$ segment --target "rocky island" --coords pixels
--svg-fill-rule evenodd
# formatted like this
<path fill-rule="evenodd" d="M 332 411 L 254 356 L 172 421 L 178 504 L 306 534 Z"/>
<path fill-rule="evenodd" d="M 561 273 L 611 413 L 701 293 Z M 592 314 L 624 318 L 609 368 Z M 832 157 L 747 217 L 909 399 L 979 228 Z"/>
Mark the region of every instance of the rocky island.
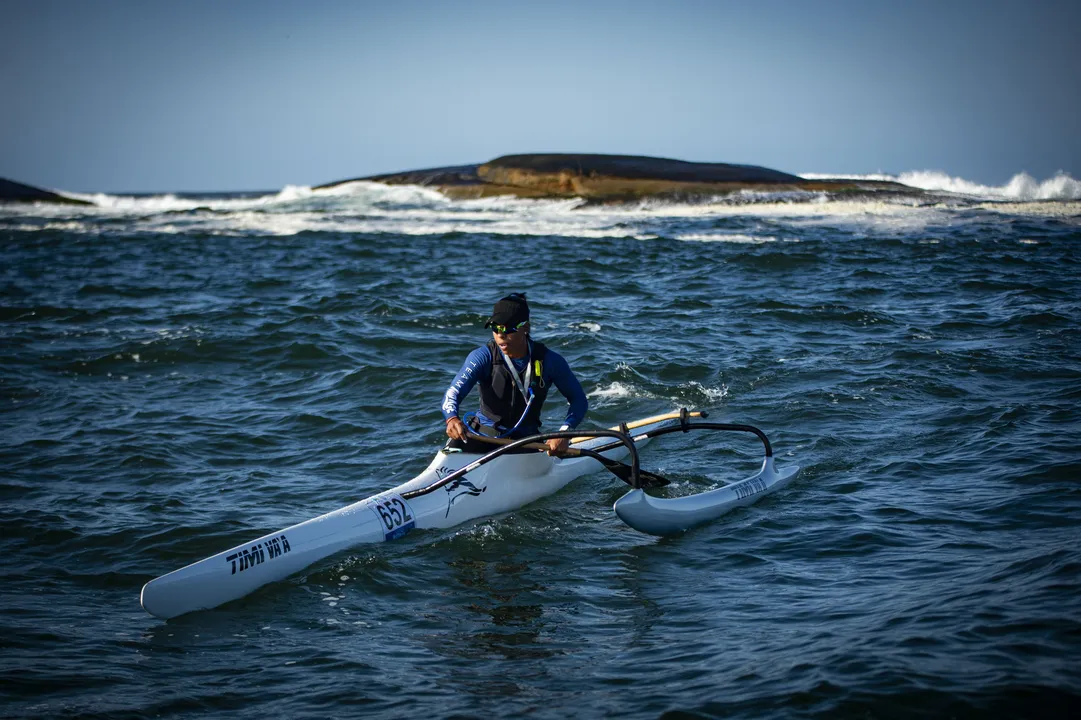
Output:
<path fill-rule="evenodd" d="M 756 166 L 719 163 L 702 163 L 644 156 L 589 154 L 521 154 L 503 156 L 481 164 L 434 168 L 354 178 L 321 185 L 315 189 L 328 188 L 350 182 L 367 181 L 395 185 L 418 185 L 433 188 L 453 199 L 473 199 L 504 195 L 526 198 L 581 198 L 598 203 L 619 203 L 651 198 L 686 200 L 723 195 L 745 190 L 777 192 L 790 191 L 824 191 L 836 193 L 915 193 L 915 189 L 895 182 L 859 180 L 807 180 L 795 175 Z"/>
<path fill-rule="evenodd" d="M 497 196 L 511 196 L 523 198 L 581 198 L 592 204 L 633 202 L 649 198 L 679 201 L 693 201 L 745 191 L 778 192 L 794 191 L 827 192 L 838 194 L 920 194 L 920 190 L 895 182 L 852 179 L 812 180 L 759 166 L 694 162 L 645 156 L 547 153 L 507 155 L 479 164 L 432 168 L 354 178 L 320 185 L 314 189 L 328 188 L 351 182 L 367 181 L 393 185 L 416 185 L 432 188 L 453 199 L 476 199 Z M 35 187 L 0 178 L 0 202 L 45 202 L 84 205 L 92 204 Z"/>

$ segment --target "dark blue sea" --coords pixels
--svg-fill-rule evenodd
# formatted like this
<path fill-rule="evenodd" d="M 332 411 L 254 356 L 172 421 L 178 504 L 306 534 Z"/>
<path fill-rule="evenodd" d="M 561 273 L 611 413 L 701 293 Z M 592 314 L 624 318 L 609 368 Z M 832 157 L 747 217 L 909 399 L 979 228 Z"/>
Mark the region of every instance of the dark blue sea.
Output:
<path fill-rule="evenodd" d="M 450 201 L 427 189 L 356 184 L 329 190 L 207 196 L 94 196 L 95 207 L 1 206 L 0 230 L 0 716 L 47 718 L 607 717 L 784 718 L 1061 717 L 1081 706 L 1081 202 L 948 191 L 864 196 L 744 193 L 701 203 L 586 206 L 574 201 Z M 804 468 L 794 484 L 705 526 L 662 540 L 623 526 L 610 507 L 628 489 L 606 473 L 582 477 L 557 494 L 506 515 L 346 551 L 227 606 L 162 622 L 141 610 L 138 591 L 150 579 L 255 537 L 354 502 L 408 479 L 423 469 L 444 442 L 441 396 L 468 352 L 488 339 L 483 323 L 496 299 L 513 290 L 529 294 L 535 336 L 568 358 L 590 397 L 587 426 L 600 427 L 685 407 L 765 430 L 782 465 Z M 642 451 L 643 467 L 673 479 L 669 494 L 693 494 L 751 475 L 762 461 L 755 438 L 694 433 L 665 436 Z M 546 428 L 560 424 L 562 399 L 550 397 Z"/>

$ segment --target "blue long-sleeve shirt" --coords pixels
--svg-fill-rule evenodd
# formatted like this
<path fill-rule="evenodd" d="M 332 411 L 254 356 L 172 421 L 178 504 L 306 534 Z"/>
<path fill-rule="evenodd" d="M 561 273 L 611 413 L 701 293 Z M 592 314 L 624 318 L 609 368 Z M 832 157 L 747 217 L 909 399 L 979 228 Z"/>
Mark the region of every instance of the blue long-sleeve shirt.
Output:
<path fill-rule="evenodd" d="M 588 409 L 588 401 L 580 383 L 563 357 L 549 348 L 543 361 L 543 379 L 545 383 L 552 383 L 568 401 L 569 406 L 564 424 L 570 429 L 575 428 L 584 418 Z M 502 358 L 493 358 L 487 344 L 472 351 L 444 395 L 442 410 L 445 420 L 458 415 L 460 401 L 466 397 L 479 380 L 490 378 L 494 361 L 502 362 Z M 526 368 L 529 358 L 511 359 L 517 372 L 522 373 Z M 522 425 L 514 435 L 521 436 L 538 433 L 539 427 L 526 427 Z M 491 427 L 495 423 L 478 411 L 475 416 L 482 424 Z M 529 345 L 532 354 L 532 340 Z"/>

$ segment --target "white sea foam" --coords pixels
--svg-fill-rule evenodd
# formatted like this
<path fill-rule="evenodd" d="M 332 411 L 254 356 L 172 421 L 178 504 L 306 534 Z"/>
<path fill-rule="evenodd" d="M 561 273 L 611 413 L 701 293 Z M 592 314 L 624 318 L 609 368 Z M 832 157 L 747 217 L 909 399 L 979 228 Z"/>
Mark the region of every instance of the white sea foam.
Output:
<path fill-rule="evenodd" d="M 898 180 L 897 176 L 883 173 L 855 174 L 808 173 L 800 173 L 799 176 L 807 180 L 827 180 L 838 179 L 895 182 Z"/>
<path fill-rule="evenodd" d="M 631 397 L 644 397 L 644 395 L 631 386 L 621 382 L 617 381 L 607 386 L 599 388 L 593 391 L 588 393 L 588 397 L 606 400 L 616 400 Z"/>
<path fill-rule="evenodd" d="M 24 232 L 49 231 L 55 231 L 68 232 L 92 235 L 100 233 L 100 228 L 91 222 L 66 221 L 64 222 L 50 222 L 42 224 L 22 223 L 7 225 L 4 228 L 14 231 Z"/>
<path fill-rule="evenodd" d="M 905 172 L 896 176 L 884 174 L 856 175 L 839 175 L 808 173 L 801 174 L 806 179 L 844 179 L 894 181 L 912 187 L 930 191 L 944 192 L 990 200 L 1000 199 L 1026 202 L 1045 200 L 1081 200 L 1081 182 L 1062 171 L 1041 182 L 1024 172 L 1016 174 L 1005 185 L 999 186 L 984 185 L 939 171 L 922 170 Z"/>
<path fill-rule="evenodd" d="M 103 193 L 87 194 L 69 193 L 70 197 L 92 203 L 98 207 L 113 210 L 131 212 L 161 212 L 191 209 L 197 207 L 201 204 L 193 200 L 180 198 L 172 194 L 158 195 L 146 197 L 140 197 L 120 195 L 112 195 Z"/>
<path fill-rule="evenodd" d="M 678 393 L 667 395 L 659 395 L 631 384 L 615 381 L 609 385 L 598 388 L 587 394 L 589 398 L 596 399 L 600 405 L 607 405 L 613 402 L 629 398 L 638 399 L 665 400 L 673 403 L 673 407 L 679 407 L 687 404 L 687 396 L 704 396 L 707 401 L 716 402 L 728 396 L 728 387 L 723 384 L 719 387 L 712 387 L 704 385 L 696 380 L 678 384 Z"/>
<path fill-rule="evenodd" d="M 447 201 L 444 197 L 436 192 L 410 186 L 388 186 L 376 183 L 349 183 L 341 186 L 316 190 L 306 185 L 287 185 L 277 192 L 246 197 L 224 197 L 204 196 L 184 197 L 171 193 L 159 195 L 140 196 L 99 193 L 88 194 L 76 193 L 62 193 L 68 197 L 92 203 L 95 207 L 123 212 L 152 213 L 192 210 L 202 208 L 220 211 L 237 211 L 266 208 L 281 204 L 291 204 L 311 199 L 353 196 L 363 197 L 371 201 L 386 200 L 393 203 L 405 203 L 419 196 L 428 201 Z"/>
<path fill-rule="evenodd" d="M 314 194 L 312 188 L 308 186 L 286 185 L 277 195 L 272 198 L 276 201 L 280 201 L 287 202 L 311 197 Z"/>
<path fill-rule="evenodd" d="M 367 202 L 382 202 L 405 205 L 444 205 L 450 202 L 445 196 L 433 189 L 414 185 L 389 185 L 367 181 L 353 181 L 328 188 L 314 189 L 313 194 L 320 197 L 348 197 L 357 198 Z"/>
<path fill-rule="evenodd" d="M 709 233 L 686 233 L 674 235 L 674 239 L 699 242 L 721 242 L 734 243 L 757 244 L 772 242 L 776 242 L 777 238 L 773 236 L 755 236 L 743 234 Z"/>
<path fill-rule="evenodd" d="M 703 394 L 709 399 L 713 401 L 721 400 L 728 395 L 728 387 L 724 384 L 717 388 L 706 386 L 696 381 L 690 381 L 679 386 L 679 387 Z"/>
<path fill-rule="evenodd" d="M 1006 185 L 998 187 L 981 185 L 959 178 L 950 177 L 944 173 L 926 171 L 901 174 L 899 179 L 902 183 L 928 190 L 940 190 L 984 198 L 998 198 L 1017 201 L 1061 200 L 1081 200 L 1081 182 L 1062 172 L 1047 180 L 1041 182 L 1026 173 L 1018 173 Z"/>

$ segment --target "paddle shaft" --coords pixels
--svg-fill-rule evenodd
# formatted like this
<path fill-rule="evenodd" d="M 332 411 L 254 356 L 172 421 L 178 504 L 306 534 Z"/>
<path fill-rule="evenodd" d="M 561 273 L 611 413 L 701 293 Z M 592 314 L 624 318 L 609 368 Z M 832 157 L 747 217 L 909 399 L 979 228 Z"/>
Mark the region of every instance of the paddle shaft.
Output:
<path fill-rule="evenodd" d="M 502 438 L 493 438 L 468 431 L 467 437 L 478 441 L 501 446 L 514 442 L 514 440 Z M 586 453 L 576 448 L 569 447 L 560 452 L 557 456 L 564 457 L 579 457 Z M 541 451 L 548 451 L 549 447 L 545 444 L 539 443 L 528 443 L 520 447 L 527 449 Z M 607 459 L 594 453 L 589 453 L 590 455 L 602 460 L 602 461 Z M 574 438 L 575 442 L 584 438 Z M 609 461 L 623 465 L 617 461 Z M 613 447 L 618 446 L 618 444 L 614 444 Z"/>
<path fill-rule="evenodd" d="M 625 429 L 632 430 L 644 426 L 658 422 L 673 419 L 678 419 L 682 416 L 680 411 L 677 411 L 669 413 L 663 414 L 635 421 L 627 424 Z M 696 411 L 687 413 L 687 417 L 707 417 L 709 413 Z M 571 442 L 574 443 L 582 441 L 589 438 L 573 438 Z M 622 430 L 622 426 L 615 426 L 608 429 L 618 431 Z"/>
<path fill-rule="evenodd" d="M 589 449 L 567 448 L 556 455 L 565 458 L 586 456 L 597 460 L 603 467 L 623 481 L 634 487 L 662 487 L 669 484 L 668 480 L 661 476 L 639 469 L 638 474 L 638 485 L 634 482 L 632 468 L 624 463 L 606 457 Z M 469 431 L 467 425 L 467 437 L 482 442 L 500 446 L 505 446 L 519 441 L 503 438 L 494 438 Z M 526 443 L 518 446 L 522 448 L 541 451 L 548 451 L 549 447 L 545 444 L 537 443 Z M 619 443 L 615 442 L 611 447 L 617 447 Z M 575 440 L 590 439 L 586 438 L 575 438 Z M 635 427 L 640 427 L 642 423 L 637 423 Z M 612 432 L 620 432 L 617 427 Z"/>
<path fill-rule="evenodd" d="M 516 440 L 508 438 L 496 438 L 473 432 L 467 424 L 466 429 L 466 438 L 494 445 L 504 446 L 516 442 Z M 548 451 L 548 445 L 540 443 L 529 443 L 519 446 L 525 449 L 544 451 Z"/>
<path fill-rule="evenodd" d="M 625 429 L 630 430 L 667 420 L 681 418 L 681 412 L 677 411 L 641 419 L 627 424 Z M 506 445 L 516 441 L 505 438 L 495 438 L 473 432 L 466 425 L 466 434 L 468 438 L 495 445 Z M 545 451 L 549 450 L 547 445 L 539 443 L 531 443 L 520 446 L 524 448 Z M 568 457 L 576 457 L 581 454 L 576 448 L 568 448 L 561 455 Z M 688 412 L 686 417 L 708 417 L 708 413 L 700 411 Z M 572 444 L 590 439 L 590 437 L 575 437 L 570 439 Z M 615 426 L 607 429 L 613 431 L 621 431 L 623 426 Z"/>

